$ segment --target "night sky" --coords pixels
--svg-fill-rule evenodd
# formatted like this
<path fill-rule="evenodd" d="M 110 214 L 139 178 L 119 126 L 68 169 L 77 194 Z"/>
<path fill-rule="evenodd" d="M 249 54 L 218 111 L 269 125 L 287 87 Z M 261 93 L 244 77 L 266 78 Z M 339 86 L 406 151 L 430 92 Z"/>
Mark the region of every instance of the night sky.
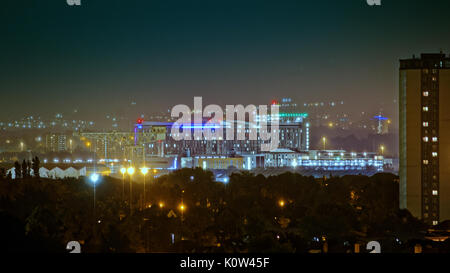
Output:
<path fill-rule="evenodd" d="M 180 103 L 192 105 L 194 95 L 204 96 L 204 103 L 227 104 L 266 104 L 275 98 L 289 96 L 301 103 L 306 102 L 344 100 L 349 104 L 349 112 L 377 111 L 382 107 L 387 115 L 396 119 L 398 80 L 398 60 L 425 52 L 438 52 L 441 48 L 445 53 L 450 54 L 450 0 L 383 0 L 381 8 L 368 6 L 365 0 L 270 1 L 170 0 L 83 0 L 80 7 L 69 7 L 64 0 L 1 0 L 0 10 L 0 118 L 7 119 L 31 114 L 49 115 L 58 111 L 67 112 L 76 109 L 85 115 L 121 112 L 134 100 L 140 111 L 149 112 L 164 110 Z"/>

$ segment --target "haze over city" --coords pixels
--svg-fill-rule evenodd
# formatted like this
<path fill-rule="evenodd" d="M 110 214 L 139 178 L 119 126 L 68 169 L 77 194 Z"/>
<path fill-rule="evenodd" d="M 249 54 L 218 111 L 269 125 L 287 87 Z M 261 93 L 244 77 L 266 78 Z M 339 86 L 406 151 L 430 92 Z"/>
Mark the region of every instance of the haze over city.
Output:
<path fill-rule="evenodd" d="M 0 47 L 0 87 L 3 97 L 0 103 L 0 114 L 3 119 L 12 119 L 25 115 L 53 116 L 57 112 L 67 112 L 77 109 L 83 118 L 95 119 L 96 115 L 112 113 L 127 115 L 127 106 L 136 101 L 137 113 L 164 111 L 177 104 L 192 104 L 193 95 L 202 95 L 206 103 L 224 104 L 267 104 L 274 98 L 291 97 L 299 103 L 329 101 L 345 101 L 351 112 L 358 113 L 363 111 L 373 113 L 383 110 L 383 114 L 390 117 L 397 129 L 398 60 L 423 52 L 449 51 L 448 27 L 450 20 L 446 11 L 448 1 L 434 1 L 432 6 L 426 1 L 385 1 L 381 7 L 370 7 L 364 0 L 341 1 L 191 1 L 109 1 L 85 1 L 80 8 L 68 8 L 65 1 L 15 1 L 3 2 L 0 19 L 2 40 Z M 412 20 L 420 14 L 422 20 Z"/>

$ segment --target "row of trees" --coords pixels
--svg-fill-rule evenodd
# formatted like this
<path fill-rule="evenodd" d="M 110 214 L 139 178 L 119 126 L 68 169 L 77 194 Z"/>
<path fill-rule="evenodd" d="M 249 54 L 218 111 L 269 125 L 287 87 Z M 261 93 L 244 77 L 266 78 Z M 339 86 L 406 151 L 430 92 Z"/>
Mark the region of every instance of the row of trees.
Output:
<path fill-rule="evenodd" d="M 88 179 L 71 179 L 56 181 L 47 179 L 25 178 L 13 183 L 0 183 L 0 217 L 4 226 L 10 229 L 12 233 L 2 233 L 5 249 L 43 251 L 65 251 L 65 243 L 75 240 L 82 242 L 82 252 L 306 252 L 312 249 L 321 249 L 326 242 L 329 252 L 351 252 L 354 244 L 375 240 L 381 241 L 383 252 L 411 252 L 416 240 L 424 240 L 425 225 L 405 210 L 398 210 L 398 186 L 397 177 L 391 174 L 378 174 L 372 177 L 360 176 L 335 177 L 326 180 L 289 173 L 271 177 L 257 176 L 247 172 L 233 174 L 228 184 L 215 182 L 211 172 L 200 169 L 182 169 L 156 179 L 147 179 L 145 201 L 142 181 L 133 182 L 131 192 L 128 177 L 123 180 L 104 177 L 96 184 L 95 207 L 93 185 Z"/>
<path fill-rule="evenodd" d="M 39 178 L 39 174 L 40 162 L 39 158 L 36 155 L 31 161 L 29 160 L 23 160 L 22 164 L 20 164 L 18 160 L 14 164 L 14 170 L 15 178 L 17 179 L 34 177 Z M 12 177 L 12 173 L 7 171 L 5 168 L 0 168 L 0 180 L 9 179 L 13 178 Z M 31 171 L 33 171 L 33 176 L 31 172 Z"/>

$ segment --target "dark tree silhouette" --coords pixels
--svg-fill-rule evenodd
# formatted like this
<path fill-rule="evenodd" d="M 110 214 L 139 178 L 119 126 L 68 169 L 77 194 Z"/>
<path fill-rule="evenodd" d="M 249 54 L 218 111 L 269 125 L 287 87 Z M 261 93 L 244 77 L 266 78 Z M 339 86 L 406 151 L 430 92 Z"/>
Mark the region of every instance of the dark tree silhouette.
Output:
<path fill-rule="evenodd" d="M 35 177 L 38 178 L 40 177 L 39 171 L 40 167 L 40 161 L 38 157 L 37 156 L 32 159 L 32 167 L 34 174 Z"/>
<path fill-rule="evenodd" d="M 27 162 L 26 163 L 25 158 L 22 163 L 22 178 L 25 178 L 29 177 L 29 172 Z"/>
<path fill-rule="evenodd" d="M 20 163 L 17 160 L 14 164 L 14 168 L 15 176 L 16 179 L 22 178 L 22 174 L 21 167 Z"/>
<path fill-rule="evenodd" d="M 31 175 L 32 165 L 30 160 L 27 160 L 27 176 L 30 177 L 31 177 Z"/>
<path fill-rule="evenodd" d="M 96 188 L 96 206 L 93 210 L 93 188 L 86 178 L 57 180 L 41 178 L 38 184 L 35 179 L 25 178 L 13 183 L 0 183 L 0 198 L 2 202 L 1 222 L 9 224 L 11 230 L 19 231 L 13 239 L 5 238 L 12 242 L 22 240 L 21 250 L 42 249 L 53 252 L 65 251 L 65 245 L 72 240 L 80 241 L 83 252 L 194 252 L 225 252 L 229 253 L 250 252 L 296 252 L 305 253 L 311 250 L 323 249 L 325 243 L 330 253 L 344 253 L 352 249 L 355 242 L 365 242 L 374 238 L 381 241 L 385 250 L 395 252 L 413 252 L 413 240 L 422 240 L 427 226 L 407 212 L 398 209 L 398 177 L 391 174 L 378 174 L 371 177 L 363 176 L 332 177 L 323 182 L 319 179 L 289 172 L 275 176 L 266 177 L 248 172 L 233 173 L 228 184 L 215 182 L 213 173 L 199 168 L 178 170 L 155 179 L 154 183 L 147 183 L 147 201 L 150 205 L 145 208 L 139 207 L 144 185 L 137 180 L 133 187 L 133 214 L 122 204 L 122 180 L 104 176 Z M 36 156 L 31 165 L 38 175 L 39 160 Z M 20 163 L 15 162 L 16 170 L 21 170 Z M 396 237 L 401 240 L 401 245 L 395 242 Z M 16 246 L 7 245 L 6 250 Z M 182 203 L 185 209 L 180 209 Z"/>
<path fill-rule="evenodd" d="M 11 180 L 12 179 L 12 175 L 11 171 L 8 171 L 6 177 L 7 180 Z"/>
<path fill-rule="evenodd" d="M 4 180 L 6 177 L 6 169 L 4 168 L 0 168 L 0 180 Z"/>

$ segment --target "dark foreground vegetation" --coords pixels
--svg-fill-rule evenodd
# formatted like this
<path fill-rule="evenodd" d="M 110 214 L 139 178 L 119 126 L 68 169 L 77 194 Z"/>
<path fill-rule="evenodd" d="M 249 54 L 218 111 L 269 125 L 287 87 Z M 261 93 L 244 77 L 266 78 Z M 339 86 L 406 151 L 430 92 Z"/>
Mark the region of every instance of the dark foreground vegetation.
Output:
<path fill-rule="evenodd" d="M 146 179 L 146 204 L 144 198 L 142 181 L 132 182 L 131 210 L 129 177 L 124 180 L 102 177 L 96 185 L 94 210 L 94 187 L 88 178 L 57 180 L 29 177 L 12 180 L 1 176 L 0 187 L 0 217 L 3 231 L 0 235 L 2 249 L 9 251 L 67 252 L 66 245 L 68 241 L 80 241 L 83 252 L 304 252 L 324 249 L 331 253 L 354 252 L 354 244 L 360 244 L 362 253 L 368 241 L 376 240 L 380 242 L 383 252 L 412 252 L 417 242 L 424 242 L 424 232 L 428 228 L 407 211 L 398 209 L 398 186 L 397 177 L 391 174 L 377 174 L 372 177 L 358 176 L 336 177 L 324 180 L 288 173 L 273 177 L 255 176 L 249 173 L 233 174 L 228 184 L 213 182 L 213 173 L 199 169 L 183 169 L 157 179 Z M 439 251 L 445 252 L 449 250 L 448 241 L 440 245 Z"/>

